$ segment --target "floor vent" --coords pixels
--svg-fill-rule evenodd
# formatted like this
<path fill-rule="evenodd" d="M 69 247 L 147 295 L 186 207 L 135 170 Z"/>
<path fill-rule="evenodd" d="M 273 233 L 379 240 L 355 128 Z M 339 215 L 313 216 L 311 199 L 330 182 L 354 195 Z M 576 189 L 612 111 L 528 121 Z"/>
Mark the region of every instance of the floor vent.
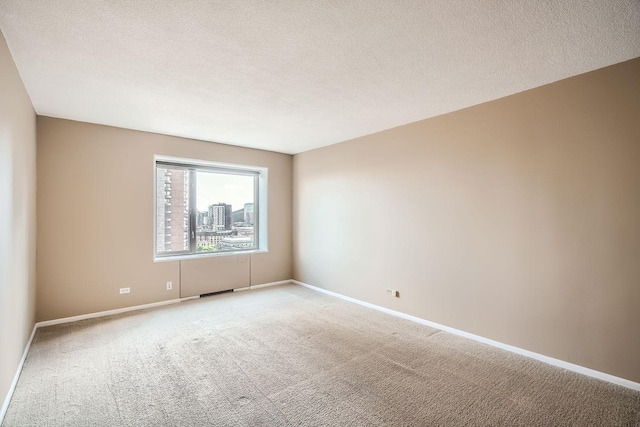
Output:
<path fill-rule="evenodd" d="M 202 298 L 216 295 L 233 292 L 233 288 L 228 290 L 221 291 L 208 293 L 202 294 L 201 293 L 200 298 Z"/>

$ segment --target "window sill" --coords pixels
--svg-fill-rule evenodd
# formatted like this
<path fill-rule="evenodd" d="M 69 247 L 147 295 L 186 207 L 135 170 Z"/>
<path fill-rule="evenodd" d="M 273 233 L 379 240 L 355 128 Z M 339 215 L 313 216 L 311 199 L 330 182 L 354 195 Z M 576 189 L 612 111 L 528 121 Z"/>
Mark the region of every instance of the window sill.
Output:
<path fill-rule="evenodd" d="M 183 255 L 154 257 L 153 262 L 166 262 L 188 260 L 207 258 L 221 257 L 232 256 L 249 255 L 256 254 L 268 253 L 268 249 L 255 249 L 257 250 L 235 251 L 231 251 L 208 253 L 204 253 Z"/>

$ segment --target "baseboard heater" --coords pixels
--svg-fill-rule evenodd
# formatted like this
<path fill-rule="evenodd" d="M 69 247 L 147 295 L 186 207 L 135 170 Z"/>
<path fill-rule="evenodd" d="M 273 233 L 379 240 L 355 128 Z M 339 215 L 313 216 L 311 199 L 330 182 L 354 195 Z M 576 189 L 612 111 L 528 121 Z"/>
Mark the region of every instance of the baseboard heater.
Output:
<path fill-rule="evenodd" d="M 214 292 L 202 294 L 200 294 L 200 298 L 202 298 L 217 295 L 222 294 L 229 293 L 233 292 L 233 289 L 228 289 L 230 290 L 226 290 Z"/>

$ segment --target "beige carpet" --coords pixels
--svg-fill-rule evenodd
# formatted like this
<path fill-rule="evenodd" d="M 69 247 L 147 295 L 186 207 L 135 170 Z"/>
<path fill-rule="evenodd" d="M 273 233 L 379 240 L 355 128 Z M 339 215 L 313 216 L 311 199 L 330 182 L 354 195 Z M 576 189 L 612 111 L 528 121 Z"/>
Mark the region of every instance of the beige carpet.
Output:
<path fill-rule="evenodd" d="M 640 393 L 586 377 L 302 288 L 292 284 L 278 287 L 215 296 L 159 308 L 38 329 L 2 426 L 443 426 L 640 426 Z"/>

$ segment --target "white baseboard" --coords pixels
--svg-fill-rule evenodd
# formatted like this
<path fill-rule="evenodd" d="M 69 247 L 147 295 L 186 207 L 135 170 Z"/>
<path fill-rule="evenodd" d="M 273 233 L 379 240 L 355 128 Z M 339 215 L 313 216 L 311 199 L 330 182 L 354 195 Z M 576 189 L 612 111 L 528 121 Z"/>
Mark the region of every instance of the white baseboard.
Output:
<path fill-rule="evenodd" d="M 248 288 L 253 289 L 257 289 L 267 287 L 275 286 L 285 284 L 292 283 L 292 279 L 287 279 L 289 280 L 285 280 L 274 282 L 266 283 L 264 284 L 252 285 Z"/>
<path fill-rule="evenodd" d="M 199 296 L 193 297 L 179 299 L 175 299 L 140 305 L 98 312 L 63 318 L 39 322 L 35 325 L 38 327 L 42 327 L 74 322 L 87 319 L 107 316 L 126 312 L 139 310 L 177 303 L 194 298 L 199 298 Z"/>
<path fill-rule="evenodd" d="M 36 327 L 42 327 L 78 321 L 87 319 L 107 316 L 126 312 L 139 310 L 177 303 L 193 299 L 201 298 L 198 295 L 194 296 L 157 302 L 146 304 L 98 312 L 75 316 L 39 322 L 36 325 Z M 233 291 L 237 291 L 262 288 L 284 284 L 291 283 L 291 279 L 281 281 L 255 285 L 244 288 L 238 288 Z"/>
<path fill-rule="evenodd" d="M 307 284 L 296 280 L 291 280 L 291 282 L 310 289 L 319 292 L 370 308 L 444 331 L 453 334 L 521 355 L 558 367 L 581 374 L 622 386 L 633 390 L 640 391 L 640 383 L 629 380 L 557 359 L 527 350 L 453 328 L 423 319 L 400 312 L 366 302 L 334 292 Z"/>
<path fill-rule="evenodd" d="M 15 373 L 13 380 L 0 410 L 0 425 L 2 424 L 7 410 L 12 397 L 19 378 L 24 364 L 29 350 L 32 342 L 33 341 L 38 324 L 36 323 L 33 328 L 32 332 L 23 352 L 23 354 Z"/>

